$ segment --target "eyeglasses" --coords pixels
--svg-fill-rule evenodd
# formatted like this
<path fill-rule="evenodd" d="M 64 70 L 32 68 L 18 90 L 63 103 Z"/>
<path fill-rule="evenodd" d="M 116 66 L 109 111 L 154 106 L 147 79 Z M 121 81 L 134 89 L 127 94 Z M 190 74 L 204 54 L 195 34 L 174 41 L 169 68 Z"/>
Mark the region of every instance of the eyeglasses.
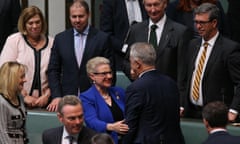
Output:
<path fill-rule="evenodd" d="M 112 71 L 107 71 L 109 72 L 98 72 L 92 73 L 99 76 L 104 77 L 109 74 L 110 75 L 112 75 Z"/>
<path fill-rule="evenodd" d="M 212 20 L 206 21 L 199 21 L 195 20 L 194 23 L 197 24 L 198 24 L 202 26 L 207 24 L 211 22 L 212 22 Z"/>

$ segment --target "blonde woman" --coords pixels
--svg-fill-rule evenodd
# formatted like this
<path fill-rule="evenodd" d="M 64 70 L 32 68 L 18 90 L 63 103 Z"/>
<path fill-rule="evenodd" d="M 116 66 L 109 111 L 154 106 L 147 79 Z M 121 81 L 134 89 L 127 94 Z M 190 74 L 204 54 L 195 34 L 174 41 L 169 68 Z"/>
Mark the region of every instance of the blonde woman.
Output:
<path fill-rule="evenodd" d="M 23 86 L 26 81 L 25 74 L 25 66 L 16 62 L 8 62 L 4 64 L 3 64 L 1 68 L 0 69 L 0 115 L 1 113 L 0 120 L 0 143 L 3 144 L 23 144 L 27 143 L 26 133 L 25 129 L 26 111 L 21 93 Z"/>

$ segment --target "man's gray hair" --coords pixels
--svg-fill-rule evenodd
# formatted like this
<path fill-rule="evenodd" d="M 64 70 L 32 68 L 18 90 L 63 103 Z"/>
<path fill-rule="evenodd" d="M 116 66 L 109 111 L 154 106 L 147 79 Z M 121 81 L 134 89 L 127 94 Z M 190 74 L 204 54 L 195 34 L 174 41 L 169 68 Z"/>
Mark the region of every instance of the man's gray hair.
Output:
<path fill-rule="evenodd" d="M 208 3 L 204 3 L 202 4 L 196 8 L 194 10 L 194 17 L 197 13 L 198 14 L 208 13 L 209 15 L 209 21 L 216 19 L 220 18 L 219 17 L 219 11 L 218 7 L 214 4 Z"/>
<path fill-rule="evenodd" d="M 155 66 L 156 56 L 156 52 L 154 48 L 151 44 L 144 42 L 136 42 L 138 43 L 134 43 L 131 47 L 130 54 L 130 58 L 132 58 L 136 60 L 141 60 L 144 64 L 152 66 Z"/>

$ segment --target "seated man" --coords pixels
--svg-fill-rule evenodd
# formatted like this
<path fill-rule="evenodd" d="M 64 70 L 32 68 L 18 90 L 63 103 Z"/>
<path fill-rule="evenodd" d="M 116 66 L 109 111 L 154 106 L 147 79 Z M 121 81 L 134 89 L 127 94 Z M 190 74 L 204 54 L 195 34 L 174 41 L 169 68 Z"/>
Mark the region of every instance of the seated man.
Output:
<path fill-rule="evenodd" d="M 76 96 L 72 95 L 67 95 L 69 96 L 64 96 L 60 101 L 58 105 L 58 111 L 57 115 L 59 120 L 64 126 L 49 129 L 43 132 L 42 136 L 42 140 L 43 144 L 64 144 L 62 143 L 70 144 L 74 144 L 78 143 L 85 144 L 90 144 L 91 140 L 91 138 L 97 133 L 92 130 L 83 126 L 84 119 L 82 103 L 81 102 Z"/>
<path fill-rule="evenodd" d="M 240 142 L 240 136 L 233 136 L 228 133 L 226 129 L 226 128 L 228 121 L 228 109 L 225 105 L 224 103 L 217 101 L 207 104 L 204 108 L 202 114 L 204 124 L 209 134 L 208 138 L 207 139 L 203 144 L 239 144 Z"/>

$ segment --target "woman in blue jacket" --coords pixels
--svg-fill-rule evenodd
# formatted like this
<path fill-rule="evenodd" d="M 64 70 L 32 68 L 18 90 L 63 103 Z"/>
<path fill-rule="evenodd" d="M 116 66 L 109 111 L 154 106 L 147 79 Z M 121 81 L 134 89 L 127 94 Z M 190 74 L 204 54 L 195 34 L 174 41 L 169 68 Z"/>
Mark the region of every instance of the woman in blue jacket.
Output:
<path fill-rule="evenodd" d="M 112 71 L 110 65 L 110 61 L 103 57 L 96 57 L 89 60 L 86 66 L 87 72 L 89 77 L 93 84 L 88 90 L 80 94 L 80 99 L 82 100 L 86 125 L 96 131 L 101 132 L 107 133 L 111 135 L 115 142 L 115 144 L 121 144 L 121 135 L 127 133 L 128 127 L 124 122 L 124 99 L 125 93 L 123 89 L 118 87 L 111 87 L 113 78 Z"/>

